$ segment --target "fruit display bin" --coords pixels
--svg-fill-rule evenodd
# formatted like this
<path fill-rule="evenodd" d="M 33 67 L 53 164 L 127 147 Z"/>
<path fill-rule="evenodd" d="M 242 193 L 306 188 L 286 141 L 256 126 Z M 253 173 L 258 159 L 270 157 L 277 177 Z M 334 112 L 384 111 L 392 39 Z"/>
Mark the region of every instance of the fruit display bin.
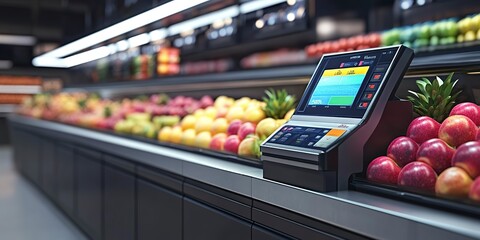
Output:
<path fill-rule="evenodd" d="M 157 140 L 144 137 L 121 133 L 115 132 L 110 130 L 100 129 L 95 129 L 95 131 L 111 135 L 147 143 L 159 146 L 167 147 L 175 149 L 194 153 L 198 153 L 204 155 L 213 157 L 227 161 L 244 164 L 253 167 L 262 168 L 262 162 L 258 159 L 241 156 L 223 151 L 217 151 L 209 149 L 192 147 L 184 145 L 166 142 L 161 142 Z M 76 125 L 63 123 L 58 121 L 52 121 L 57 123 L 80 128 L 84 129 L 93 130 L 90 128 L 84 127 Z"/>
<path fill-rule="evenodd" d="M 182 233 L 217 233 L 221 230 L 229 240 L 239 236 L 243 239 L 269 239 L 256 234 L 264 232 L 276 234 L 278 239 L 480 239 L 479 219 L 386 197 L 350 190 L 322 193 L 312 191 L 265 179 L 261 168 L 231 163 L 218 158 L 154 145 L 140 141 L 59 123 L 15 115 L 9 116 L 9 126 L 12 133 L 16 167 L 36 187 L 62 210 L 90 236 L 100 236 L 104 233 L 118 233 L 122 229 L 138 229 L 140 235 L 146 232 L 144 228 L 135 228 L 135 222 L 145 221 L 141 226 L 156 231 L 168 228 L 176 231 L 182 237 Z M 115 228 L 109 226 L 118 226 L 118 214 L 132 221 Z M 65 194 L 70 194 L 71 205 L 65 203 Z M 112 185 L 119 176 L 127 181 Z M 84 198 L 85 194 L 95 194 L 95 198 Z M 62 183 L 55 189 L 55 182 Z M 77 213 L 91 213 L 86 216 Z M 105 221 L 102 228 L 102 214 Z M 123 201 L 126 197 L 133 201 Z M 204 239 L 217 239 L 213 236 Z M 96 222 L 89 219 L 100 220 Z"/>
<path fill-rule="evenodd" d="M 404 188 L 396 187 L 391 185 L 381 184 L 366 180 L 365 177 L 359 176 L 354 176 L 350 182 L 350 186 L 352 190 L 388 197 L 429 207 L 437 208 L 437 209 L 454 213 L 459 213 L 477 218 L 480 217 L 480 203 L 465 199 L 452 199 L 440 197 L 428 192 L 423 192 L 416 190 L 411 190 Z"/>
<path fill-rule="evenodd" d="M 210 94 L 215 95 L 226 94 L 230 95 L 241 94 L 259 98 L 265 89 L 270 87 L 287 88 L 298 95 L 302 92 L 314 67 L 312 64 L 307 66 L 291 66 L 283 68 L 250 70 L 230 73 L 208 74 L 199 76 L 181 77 L 173 77 L 132 83 L 128 82 L 116 83 L 109 83 L 86 86 L 70 86 L 72 91 L 78 87 L 110 97 L 117 97 L 134 94 L 164 90 L 168 93 L 182 93 L 197 97 L 203 94 Z M 458 83 L 465 89 L 471 89 L 480 88 L 480 82 L 474 80 L 479 75 L 468 74 L 479 70 L 480 52 L 475 51 L 460 53 L 445 53 L 441 55 L 415 57 L 405 79 L 401 83 L 397 92 L 397 97 L 404 98 L 408 90 L 413 89 L 417 75 L 424 74 L 432 77 L 437 73 L 441 74 L 447 71 L 455 71 L 462 80 Z M 480 217 L 480 205 L 471 201 L 441 198 L 432 194 L 406 190 L 407 189 L 373 183 L 357 176 L 350 182 L 351 192 L 366 193 L 373 198 L 381 196 L 385 199 L 394 200 L 398 203 L 408 202 L 421 207 L 425 207 L 458 215 Z M 171 148 L 236 163 L 244 164 L 262 170 L 262 162 L 252 159 L 215 151 L 156 141 L 151 139 L 102 130 L 85 128 L 91 131 L 99 131 L 111 135 L 134 140 L 158 146 L 165 146 Z M 471 101 L 473 97 L 468 90 L 466 93 Z"/>

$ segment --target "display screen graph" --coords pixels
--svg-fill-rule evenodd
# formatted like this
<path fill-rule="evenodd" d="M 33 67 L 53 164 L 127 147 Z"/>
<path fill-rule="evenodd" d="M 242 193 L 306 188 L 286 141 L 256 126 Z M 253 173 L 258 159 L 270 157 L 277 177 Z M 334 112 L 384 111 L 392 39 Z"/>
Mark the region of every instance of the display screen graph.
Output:
<path fill-rule="evenodd" d="M 313 106 L 317 105 L 336 106 L 350 106 L 352 105 L 368 71 L 369 66 L 363 66 L 357 67 L 331 69 L 325 70 L 313 92 L 309 100 L 308 105 Z"/>

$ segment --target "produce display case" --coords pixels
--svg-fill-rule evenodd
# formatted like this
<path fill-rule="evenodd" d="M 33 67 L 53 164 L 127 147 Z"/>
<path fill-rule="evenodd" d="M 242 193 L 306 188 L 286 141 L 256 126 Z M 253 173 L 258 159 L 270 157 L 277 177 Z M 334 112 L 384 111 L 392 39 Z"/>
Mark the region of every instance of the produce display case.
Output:
<path fill-rule="evenodd" d="M 303 91 L 314 69 L 314 65 L 306 65 L 281 68 L 251 70 L 195 76 L 176 76 L 155 80 L 131 83 L 130 82 L 97 84 L 93 85 L 80 85 L 67 87 L 65 91 L 78 91 L 79 89 L 96 92 L 105 97 L 111 98 L 161 92 L 174 96 L 183 94 L 187 96 L 198 97 L 207 94 L 214 96 L 226 95 L 238 98 L 245 96 L 259 99 L 263 94 L 265 89 L 270 88 L 280 89 L 285 87 L 291 93 L 299 96 Z M 467 101 L 478 102 L 478 89 L 480 89 L 480 84 L 475 80 L 478 69 L 478 57 L 480 53 L 472 51 L 461 53 L 450 53 L 438 52 L 434 55 L 426 56 L 420 54 L 413 61 L 404 79 L 399 86 L 396 95 L 401 98 L 405 99 L 409 89 L 416 89 L 415 80 L 421 77 L 445 76 L 447 72 L 455 71 L 455 77 L 460 79 L 458 87 L 464 90 L 459 101 Z M 454 200 L 437 197 L 433 194 L 407 190 L 391 186 L 371 182 L 365 179 L 365 174 L 359 174 L 352 178 L 350 185 L 353 190 L 386 196 L 427 206 L 431 206 L 454 212 L 459 212 L 469 215 L 478 216 L 478 204 L 468 200 Z M 195 152 L 213 157 L 241 163 L 261 168 L 262 163 L 257 160 L 212 151 L 172 144 L 159 143 L 155 140 L 122 135 L 123 136 L 141 141 L 153 142 L 162 146 L 166 146 L 191 152 Z M 371 159 L 365 161 L 365 169 Z"/>

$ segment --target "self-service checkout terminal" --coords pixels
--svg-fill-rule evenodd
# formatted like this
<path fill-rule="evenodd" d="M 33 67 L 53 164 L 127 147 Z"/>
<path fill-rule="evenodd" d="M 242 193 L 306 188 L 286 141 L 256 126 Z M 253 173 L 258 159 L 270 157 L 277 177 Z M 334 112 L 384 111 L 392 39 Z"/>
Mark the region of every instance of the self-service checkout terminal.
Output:
<path fill-rule="evenodd" d="M 396 100 L 394 96 L 396 88 L 403 77 L 413 58 L 413 50 L 400 45 L 395 46 L 324 55 L 320 61 L 291 119 L 272 134 L 262 143 L 261 147 L 265 178 L 322 192 L 348 189 L 349 176 L 363 171 L 365 161 L 373 159 L 380 149 L 384 151 L 388 142 L 405 131 L 412 113 L 410 102 Z"/>

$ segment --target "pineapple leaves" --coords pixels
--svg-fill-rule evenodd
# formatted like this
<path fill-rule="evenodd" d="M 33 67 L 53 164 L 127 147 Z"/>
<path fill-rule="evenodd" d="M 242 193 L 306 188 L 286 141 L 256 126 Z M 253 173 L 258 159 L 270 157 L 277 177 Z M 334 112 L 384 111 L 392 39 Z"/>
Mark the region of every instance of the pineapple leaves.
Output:
<path fill-rule="evenodd" d="M 285 89 L 275 91 L 274 89 L 270 89 L 265 91 L 266 97 L 262 98 L 265 104 L 263 110 L 267 116 L 276 119 L 280 119 L 284 117 L 287 112 L 295 107 L 295 103 L 296 99 L 295 96 L 289 95 Z"/>
<path fill-rule="evenodd" d="M 456 98 L 460 95 L 461 91 L 457 91 L 454 93 L 454 88 L 458 81 L 459 80 L 452 81 L 454 73 L 450 73 L 444 80 L 437 76 L 431 82 L 428 78 L 423 78 L 415 82 L 419 90 L 418 92 L 408 91 L 411 95 L 406 98 L 413 104 L 414 112 L 422 116 L 429 116 L 440 122 L 444 120 L 449 114 L 455 103 Z"/>

